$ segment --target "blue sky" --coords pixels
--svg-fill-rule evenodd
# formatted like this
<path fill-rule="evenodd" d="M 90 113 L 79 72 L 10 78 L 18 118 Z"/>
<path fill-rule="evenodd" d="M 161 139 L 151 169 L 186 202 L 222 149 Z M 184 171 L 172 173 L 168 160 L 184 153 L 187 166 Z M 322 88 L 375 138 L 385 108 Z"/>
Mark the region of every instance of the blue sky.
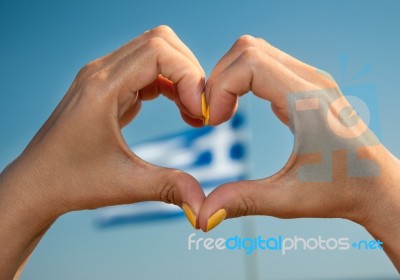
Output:
<path fill-rule="evenodd" d="M 3 168 L 21 152 L 64 95 L 78 70 L 86 63 L 113 50 L 146 30 L 161 24 L 168 24 L 193 51 L 208 74 L 219 59 L 240 35 L 247 34 L 262 37 L 271 43 L 298 58 L 333 74 L 344 88 L 351 86 L 372 85 L 376 90 L 378 103 L 372 115 L 379 119 L 381 140 L 396 156 L 400 156 L 398 121 L 399 117 L 400 89 L 399 83 L 400 47 L 400 2 L 396 1 L 144 1 L 22 1 L 0 0 L 0 132 L 0 167 Z M 187 251 L 187 237 L 192 231 L 188 223 L 183 220 L 99 230 L 93 224 L 95 213 L 91 210 L 62 216 L 49 231 L 32 256 L 21 279 L 158 279 L 162 277 L 168 279 L 204 279 L 244 279 L 247 260 L 242 252 Z M 313 252 L 295 252 L 286 256 L 270 253 L 261 253 L 251 259 L 256 261 L 261 279 L 332 279 L 376 277 L 382 278 L 398 275 L 383 252 Z M 268 104 L 248 95 L 239 102 L 249 106 L 248 117 L 252 133 L 251 158 L 251 178 L 258 178 L 273 174 L 285 163 L 292 149 L 292 134 L 273 115 Z M 364 229 L 348 221 L 312 219 L 282 220 L 269 217 L 228 220 L 208 236 L 215 237 L 243 234 L 244 225 L 255 224 L 254 233 L 267 235 L 347 237 L 354 238 L 371 238 Z M 126 141 L 130 144 L 186 128 L 174 106 L 162 97 L 150 103 L 145 103 L 139 117 L 124 130 Z M 370 65 L 372 70 L 359 78 L 354 77 L 365 65 Z M 340 68 L 343 55 L 347 55 L 348 61 L 345 72 Z"/>

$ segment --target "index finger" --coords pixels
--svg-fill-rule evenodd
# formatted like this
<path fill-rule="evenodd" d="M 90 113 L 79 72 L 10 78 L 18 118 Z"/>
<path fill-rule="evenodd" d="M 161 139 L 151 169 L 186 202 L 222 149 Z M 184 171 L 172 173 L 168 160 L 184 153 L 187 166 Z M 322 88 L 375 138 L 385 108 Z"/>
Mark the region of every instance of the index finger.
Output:
<path fill-rule="evenodd" d="M 237 107 L 238 97 L 252 90 L 255 95 L 263 99 L 270 101 L 275 108 L 287 116 L 286 97 L 288 93 L 305 91 L 318 89 L 318 86 L 314 85 L 295 74 L 292 70 L 286 67 L 262 51 L 255 47 L 248 47 L 238 57 L 221 69 L 217 66 L 219 73 L 212 74 L 206 85 L 206 92 L 208 97 L 209 117 L 209 121 L 211 125 L 217 125 L 228 120 L 234 113 Z M 221 60 L 221 63 L 226 63 L 226 61 Z"/>

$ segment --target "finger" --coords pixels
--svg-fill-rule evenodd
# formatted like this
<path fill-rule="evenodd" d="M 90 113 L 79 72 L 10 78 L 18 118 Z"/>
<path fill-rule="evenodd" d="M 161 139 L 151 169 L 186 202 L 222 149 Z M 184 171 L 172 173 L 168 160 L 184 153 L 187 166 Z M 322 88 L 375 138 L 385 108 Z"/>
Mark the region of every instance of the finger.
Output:
<path fill-rule="evenodd" d="M 257 47 L 255 44 L 256 42 L 258 46 L 257 39 L 249 35 L 244 35 L 235 41 L 235 42 L 229 50 L 218 62 L 215 66 L 209 78 L 209 80 L 211 80 L 226 68 L 239 57 L 242 53 L 244 51 L 249 47 Z"/>
<path fill-rule="evenodd" d="M 171 28 L 165 25 L 161 25 L 151 30 L 145 32 L 139 36 L 119 48 L 113 52 L 93 61 L 83 68 L 78 75 L 81 79 L 85 79 L 94 73 L 102 68 L 106 67 L 122 59 L 147 43 L 147 41 L 153 38 L 162 38 L 167 42 L 173 47 L 180 52 L 190 60 L 196 65 L 198 69 L 204 73 L 204 71 L 196 58 L 189 48 L 185 45 Z"/>
<path fill-rule="evenodd" d="M 161 93 L 169 99 L 175 102 L 180 111 L 183 120 L 190 125 L 194 127 L 199 127 L 203 126 L 203 119 L 195 116 L 188 110 L 180 100 L 180 96 L 176 87 L 171 81 L 159 75 L 156 81 L 147 86 L 139 91 L 140 96 L 141 100 L 150 100 L 155 98 Z"/>
<path fill-rule="evenodd" d="M 124 108 L 123 104 L 127 100 L 132 100 L 137 91 L 145 87 L 155 81 L 159 74 L 175 84 L 181 101 L 190 112 L 196 116 L 201 117 L 201 101 L 200 94 L 203 90 L 204 86 L 204 75 L 190 60 L 168 44 L 165 40 L 158 38 L 153 38 L 144 45 L 122 60 L 94 74 L 86 81 L 85 86 L 90 87 L 92 92 L 106 92 L 106 95 L 116 96 L 118 99 L 118 109 Z M 122 115 L 126 112 L 123 111 L 117 115 Z"/>
<path fill-rule="evenodd" d="M 338 87 L 337 86 L 332 77 L 328 78 L 323 71 L 317 69 L 293 57 L 273 46 L 263 39 L 254 37 L 249 35 L 243 35 L 236 41 L 232 47 L 218 63 L 211 74 L 210 79 L 217 75 L 236 59 L 248 48 L 256 48 L 263 52 L 273 59 L 280 63 L 284 66 L 303 79 L 309 82 L 324 88 Z"/>
<path fill-rule="evenodd" d="M 357 210 L 362 206 L 363 200 L 358 193 L 366 190 L 355 191 L 359 182 L 360 178 L 342 177 L 343 166 L 334 165 L 334 173 L 338 175 L 334 182 L 304 182 L 298 178 L 298 165 L 303 165 L 305 159 L 297 160 L 292 157 L 282 170 L 273 176 L 264 179 L 251 181 L 241 181 L 222 185 L 209 194 L 202 207 L 199 218 L 200 228 L 207 232 L 217 225 L 224 219 L 252 215 L 266 215 L 281 218 L 289 218 L 310 217 L 323 218 L 340 217 L 352 220 L 357 220 Z M 371 184 L 371 178 L 364 177 L 362 186 Z M 334 156 L 345 158 L 346 154 L 338 154 Z"/>
<path fill-rule="evenodd" d="M 118 49 L 115 51 L 105 56 L 95 60 L 89 63 L 82 68 L 77 75 L 71 87 L 66 95 L 54 111 L 49 119 L 41 129 L 34 141 L 38 141 L 48 128 L 51 127 L 61 112 L 69 102 L 74 97 L 72 89 L 81 85 L 81 83 L 102 69 L 109 67 L 111 65 L 116 63 L 138 49 L 147 44 L 151 38 L 161 38 L 163 39 L 189 59 L 198 69 L 202 74 L 203 77 L 205 77 L 204 71 L 195 56 L 190 50 L 168 26 L 162 25 L 144 33 Z M 191 103 L 190 97 L 187 97 L 185 102 Z M 122 112 L 119 116 L 123 115 L 126 112 Z M 124 99 L 129 101 L 129 98 Z"/>
<path fill-rule="evenodd" d="M 192 117 L 188 115 L 182 111 L 180 112 L 182 118 L 185 122 L 193 127 L 194 127 L 198 128 L 203 127 L 203 119 L 195 118 Z"/>
<path fill-rule="evenodd" d="M 333 78 L 329 74 L 329 79 L 326 72 L 322 71 L 295 58 L 273 46 L 263 39 L 261 38 L 256 39 L 259 43 L 259 47 L 267 54 L 289 69 L 294 73 L 303 79 L 313 84 L 317 85 L 321 88 L 332 88 L 337 87 L 337 85 Z"/>
<path fill-rule="evenodd" d="M 314 210 L 313 214 L 316 215 L 315 210 L 322 205 L 323 201 L 318 201 L 319 195 L 315 195 L 315 189 L 308 188 L 304 194 L 297 190 L 293 182 L 274 181 L 270 179 L 263 179 L 254 181 L 243 181 L 222 185 L 209 194 L 202 207 L 199 218 L 199 226 L 204 231 L 208 231 L 212 229 L 225 219 L 253 215 L 264 215 L 282 218 L 294 218 L 307 216 L 307 210 L 312 217 L 311 211 Z"/>
<path fill-rule="evenodd" d="M 131 82 L 130 87 L 136 89 L 144 86 L 152 82 L 160 74 L 173 83 L 178 92 L 173 91 L 173 95 L 178 95 L 181 103 L 195 116 L 201 117 L 200 94 L 204 87 L 204 73 L 197 68 L 190 60 L 175 49 L 162 39 L 154 38 L 140 48 L 132 55 L 126 58 L 124 62 L 117 65 L 131 65 L 137 68 L 133 70 L 129 66 L 116 69 L 120 78 L 125 74 L 127 78 L 127 83 Z M 165 89 L 166 94 L 171 95 L 171 88 L 163 82 L 159 82 L 159 91 Z M 141 57 L 138 64 L 137 57 Z M 172 97 L 175 99 L 178 97 Z"/>
<path fill-rule="evenodd" d="M 122 176 L 127 178 L 123 182 L 127 182 L 129 187 L 125 188 L 126 192 L 123 196 L 126 197 L 124 203 L 129 203 L 143 201 L 160 201 L 174 204 L 183 208 L 189 220 L 193 227 L 198 228 L 197 218 L 204 200 L 205 196 L 203 191 L 197 180 L 190 175 L 181 171 L 167 168 L 160 167 L 147 163 L 136 157 L 133 164 L 128 172 L 124 172 Z M 120 198 L 118 203 L 121 203 Z"/>
<path fill-rule="evenodd" d="M 161 75 L 158 75 L 157 79 L 153 82 L 140 90 L 139 89 L 140 99 L 142 100 L 146 100 L 144 101 L 151 100 L 157 98 L 160 93 L 167 97 L 168 99 L 173 100 L 174 100 L 174 86 L 173 82 L 165 78 Z"/>
<path fill-rule="evenodd" d="M 263 200 L 268 201 L 264 199 L 267 196 L 268 188 L 264 187 L 260 182 L 241 181 L 234 183 L 229 183 L 221 186 L 212 191 L 204 202 L 199 217 L 199 225 L 202 230 L 206 232 L 211 230 L 225 219 L 249 215 L 255 215 L 256 211 L 255 204 Z M 261 207 L 257 209 L 261 211 Z"/>
<path fill-rule="evenodd" d="M 280 110 L 286 108 L 286 94 L 293 92 L 297 92 L 318 89 L 318 86 L 312 84 L 298 76 L 290 70 L 258 49 L 254 48 L 248 48 L 238 57 L 222 71 L 207 82 L 206 89 L 210 112 L 210 124 L 215 125 L 219 124 L 227 120 L 235 113 L 237 98 L 251 90 L 259 97 L 269 101 Z"/>
<path fill-rule="evenodd" d="M 196 57 L 193 53 L 183 42 L 172 29 L 168 26 L 164 25 L 161 25 L 153 29 L 145 32 L 137 40 L 141 42 L 137 45 L 141 46 L 145 41 L 152 39 L 150 38 L 159 37 L 163 39 L 167 42 L 173 47 L 184 55 L 196 65 L 200 71 L 205 73 Z M 127 52 L 132 51 L 132 48 Z"/>

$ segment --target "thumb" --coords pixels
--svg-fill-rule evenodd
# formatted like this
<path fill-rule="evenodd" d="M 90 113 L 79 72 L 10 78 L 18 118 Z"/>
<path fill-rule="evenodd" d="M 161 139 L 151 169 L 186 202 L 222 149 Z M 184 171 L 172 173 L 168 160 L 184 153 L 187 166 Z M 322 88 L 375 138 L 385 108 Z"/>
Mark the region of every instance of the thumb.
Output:
<path fill-rule="evenodd" d="M 205 199 L 205 195 L 200 185 L 196 179 L 190 175 L 180 170 L 167 168 L 156 166 L 140 160 L 140 164 L 135 164 L 135 168 L 130 172 L 129 179 L 128 177 L 131 192 L 129 197 L 134 198 L 134 202 L 145 201 L 160 201 L 171 204 L 174 204 L 182 208 L 185 213 L 187 218 L 194 228 L 198 228 L 197 218 L 203 203 Z"/>
<path fill-rule="evenodd" d="M 290 200 L 289 192 L 285 191 L 286 187 L 279 184 L 271 178 L 251 181 L 241 181 L 222 185 L 211 192 L 204 202 L 200 212 L 199 221 L 200 228 L 206 232 L 212 229 L 225 219 L 253 215 L 268 215 L 284 217 L 291 215 L 288 207 Z"/>

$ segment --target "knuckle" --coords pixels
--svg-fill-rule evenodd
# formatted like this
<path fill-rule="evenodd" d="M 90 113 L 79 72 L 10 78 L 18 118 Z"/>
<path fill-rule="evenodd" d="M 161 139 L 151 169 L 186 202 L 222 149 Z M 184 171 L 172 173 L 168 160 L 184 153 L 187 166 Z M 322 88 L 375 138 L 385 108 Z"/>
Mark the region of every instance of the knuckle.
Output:
<path fill-rule="evenodd" d="M 240 192 L 239 193 L 239 203 L 240 207 L 237 208 L 237 213 L 235 214 L 239 217 L 240 216 L 246 216 L 253 215 L 256 213 L 256 209 L 254 201 L 251 200 Z"/>
<path fill-rule="evenodd" d="M 320 69 L 316 70 L 325 78 L 324 81 L 324 86 L 329 87 L 337 87 L 338 85 L 336 81 L 332 75 L 328 72 Z"/>
<path fill-rule="evenodd" d="M 269 48 L 273 47 L 272 46 L 270 43 L 263 38 L 256 38 L 258 42 L 264 45 Z"/>
<path fill-rule="evenodd" d="M 160 201 L 162 201 L 168 203 L 174 203 L 175 199 L 175 188 L 170 184 L 165 184 L 162 188 L 160 192 L 160 198 L 159 196 Z"/>
<path fill-rule="evenodd" d="M 229 216 L 233 218 L 233 217 L 237 217 L 253 215 L 257 213 L 256 200 L 253 196 L 246 195 L 246 193 L 241 191 L 247 187 L 245 184 L 237 183 L 235 185 L 231 185 L 231 183 L 226 183 L 228 184 L 222 185 L 219 189 L 219 191 L 223 192 L 231 196 L 232 205 L 229 207 L 230 211 Z"/>
<path fill-rule="evenodd" d="M 80 69 L 76 77 L 76 80 L 81 81 L 86 79 L 87 78 L 95 71 L 99 68 L 100 62 L 99 60 L 95 60 L 93 61 L 92 61 L 87 64 Z"/>
<path fill-rule="evenodd" d="M 235 47 L 242 49 L 246 49 L 246 48 L 255 46 L 257 42 L 257 39 L 250 35 L 241 35 L 236 41 L 234 45 L 235 45 Z"/>
<path fill-rule="evenodd" d="M 103 70 L 96 72 L 88 77 L 85 81 L 84 85 L 82 87 L 83 91 L 82 92 L 83 95 L 93 101 L 94 97 L 96 100 L 100 95 L 101 97 L 100 93 L 102 92 L 106 89 L 108 82 L 107 84 L 107 79 L 109 75 L 108 71 L 104 70 Z"/>
<path fill-rule="evenodd" d="M 78 74 L 77 72 L 77 77 L 76 75 L 77 79 L 83 78 L 82 77 L 87 75 L 87 74 L 90 70 L 91 68 L 90 63 L 85 65 L 79 70 Z"/>
<path fill-rule="evenodd" d="M 146 46 L 147 48 L 154 51 L 158 51 L 164 48 L 166 42 L 160 37 L 153 37 L 147 41 Z"/>
<path fill-rule="evenodd" d="M 255 47 L 248 47 L 242 53 L 240 58 L 246 62 L 248 64 L 253 65 L 257 64 L 260 60 L 260 56 L 261 54 L 259 49 Z"/>
<path fill-rule="evenodd" d="M 176 187 L 177 186 L 173 183 L 176 181 L 176 177 L 183 173 L 179 170 L 172 170 L 174 171 L 169 173 L 171 174 L 165 179 L 164 184 L 159 192 L 159 200 L 168 203 L 173 204 L 180 205 L 179 192 Z"/>
<path fill-rule="evenodd" d="M 156 36 L 168 35 L 175 34 L 172 28 L 167 25 L 160 25 L 151 30 L 151 33 Z"/>

